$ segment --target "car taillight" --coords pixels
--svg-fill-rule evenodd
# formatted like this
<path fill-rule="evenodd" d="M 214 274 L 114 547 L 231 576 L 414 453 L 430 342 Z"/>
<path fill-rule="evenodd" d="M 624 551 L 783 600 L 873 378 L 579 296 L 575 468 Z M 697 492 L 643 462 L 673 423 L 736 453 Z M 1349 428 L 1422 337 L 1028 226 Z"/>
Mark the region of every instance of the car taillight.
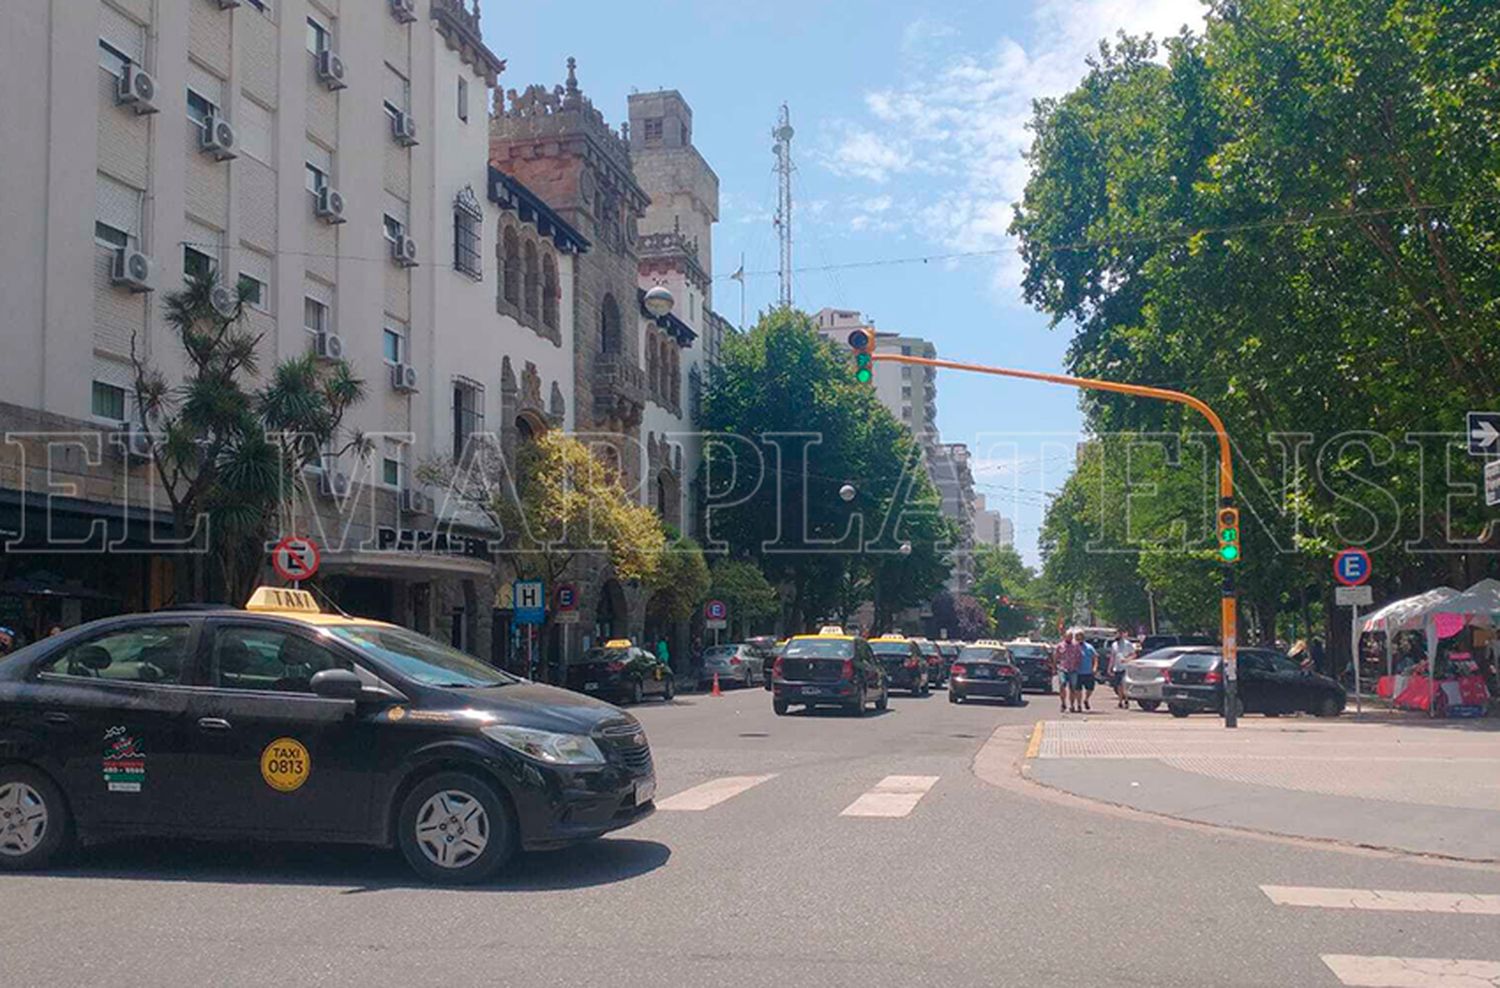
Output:
<path fill-rule="evenodd" d="M 729 665 L 736 666 L 741 664 L 741 660 L 738 656 L 731 658 Z"/>
<path fill-rule="evenodd" d="M 967 670 L 962 664 L 954 664 L 950 670 L 950 675 L 957 677 L 964 676 Z"/>
<path fill-rule="evenodd" d="M 782 657 L 777 657 L 773 664 L 773 676 L 779 678 L 783 676 L 784 664 Z"/>
<path fill-rule="evenodd" d="M 1217 671 L 1205 672 L 1203 680 L 1205 684 L 1219 684 L 1222 680 L 1221 673 Z"/>
<path fill-rule="evenodd" d="M 1171 682 L 1171 678 L 1170 669 L 1164 669 L 1162 672 L 1162 680 L 1165 684 Z"/>
<path fill-rule="evenodd" d="M 1009 665 L 1000 666 L 1000 672 L 1004 675 L 1018 675 L 1018 670 L 1015 666 Z"/>
<path fill-rule="evenodd" d="M 914 669 L 919 667 L 919 661 L 915 658 L 909 657 L 904 663 L 904 667 L 910 669 Z"/>
<path fill-rule="evenodd" d="M 843 679 L 854 679 L 854 664 L 852 659 L 846 659 L 843 663 L 841 674 Z"/>
<path fill-rule="evenodd" d="M 623 671 L 625 667 L 623 662 L 616 660 L 608 663 L 606 668 L 608 672 L 617 673 Z"/>

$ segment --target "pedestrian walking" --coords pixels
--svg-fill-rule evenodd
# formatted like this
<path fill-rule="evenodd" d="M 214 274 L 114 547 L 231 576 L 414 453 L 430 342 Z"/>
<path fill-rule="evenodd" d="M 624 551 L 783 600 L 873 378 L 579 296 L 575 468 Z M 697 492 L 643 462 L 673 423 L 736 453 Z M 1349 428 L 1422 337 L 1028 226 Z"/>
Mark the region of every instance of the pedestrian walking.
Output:
<path fill-rule="evenodd" d="M 1125 694 L 1124 681 L 1126 665 L 1136 656 L 1135 646 L 1129 641 L 1123 629 L 1119 629 L 1114 640 L 1110 645 L 1108 671 L 1111 684 L 1116 694 L 1118 709 L 1127 709 L 1129 704 Z"/>
<path fill-rule="evenodd" d="M 1073 691 L 1073 712 L 1080 712 L 1091 709 L 1090 700 L 1096 684 L 1096 673 L 1098 654 L 1093 645 L 1086 641 L 1084 632 L 1080 631 L 1076 633 L 1080 654 L 1080 658 Z"/>
<path fill-rule="evenodd" d="M 656 653 L 661 662 L 669 668 L 671 668 L 669 648 L 666 636 L 665 634 L 661 634 L 656 645 Z"/>
<path fill-rule="evenodd" d="M 1078 710 L 1079 697 L 1077 691 L 1077 686 L 1080 666 L 1083 659 L 1083 652 L 1080 643 L 1082 633 L 1066 636 L 1059 648 L 1058 661 L 1061 712 L 1069 712 L 1071 699 L 1071 710 Z"/>

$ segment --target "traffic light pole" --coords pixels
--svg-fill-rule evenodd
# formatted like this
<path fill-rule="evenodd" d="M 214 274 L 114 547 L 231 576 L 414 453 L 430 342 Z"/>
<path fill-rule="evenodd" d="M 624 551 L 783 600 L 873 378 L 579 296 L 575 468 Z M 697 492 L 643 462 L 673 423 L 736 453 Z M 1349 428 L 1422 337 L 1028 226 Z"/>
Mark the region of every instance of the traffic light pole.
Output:
<path fill-rule="evenodd" d="M 887 362 L 963 371 L 1064 385 L 1078 389 L 1106 391 L 1166 401 L 1191 407 L 1206 419 L 1216 434 L 1219 446 L 1218 497 L 1219 509 L 1234 508 L 1234 482 L 1229 437 L 1219 416 L 1203 401 L 1184 392 L 1120 382 L 1020 370 L 890 353 L 872 352 L 869 358 L 875 362 Z M 1226 562 L 1223 568 L 1221 615 L 1221 634 L 1225 685 L 1224 716 L 1226 728 L 1236 728 L 1238 711 L 1237 682 L 1237 603 L 1232 564 Z M 868 347 L 856 345 L 852 336 L 850 342 L 858 350 L 873 350 L 873 333 Z"/>

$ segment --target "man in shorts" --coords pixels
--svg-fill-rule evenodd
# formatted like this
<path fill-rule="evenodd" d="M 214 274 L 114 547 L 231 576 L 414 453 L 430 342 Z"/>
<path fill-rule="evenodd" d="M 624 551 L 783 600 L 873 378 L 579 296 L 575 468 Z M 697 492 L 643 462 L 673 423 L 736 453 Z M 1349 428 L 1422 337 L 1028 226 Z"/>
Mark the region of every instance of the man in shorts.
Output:
<path fill-rule="evenodd" d="M 1117 696 L 1117 706 L 1122 709 L 1128 708 L 1128 702 L 1124 690 L 1125 665 L 1135 657 L 1135 648 L 1127 638 L 1124 629 L 1119 629 L 1109 648 L 1109 663 L 1108 668 L 1111 684 Z"/>
<path fill-rule="evenodd" d="M 1073 685 L 1072 698 L 1072 711 L 1079 712 L 1091 709 L 1090 700 L 1096 681 L 1095 675 L 1097 659 L 1097 653 L 1093 646 L 1085 640 L 1084 632 L 1079 631 L 1074 634 L 1080 657 Z"/>
<path fill-rule="evenodd" d="M 1059 648 L 1057 661 L 1060 687 L 1061 712 L 1068 713 L 1070 696 L 1072 700 L 1072 709 L 1078 709 L 1077 681 L 1080 667 L 1083 657 L 1083 653 L 1076 636 L 1066 636 Z"/>

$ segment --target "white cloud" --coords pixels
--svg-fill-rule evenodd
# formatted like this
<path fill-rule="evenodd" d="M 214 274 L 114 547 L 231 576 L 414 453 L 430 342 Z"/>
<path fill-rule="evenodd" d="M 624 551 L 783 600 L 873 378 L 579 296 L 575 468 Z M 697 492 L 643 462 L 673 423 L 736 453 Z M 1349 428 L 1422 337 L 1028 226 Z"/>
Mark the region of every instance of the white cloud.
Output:
<path fill-rule="evenodd" d="M 899 178 L 902 182 L 898 210 L 927 237 L 958 251 L 995 249 L 1011 243 L 1006 231 L 1029 172 L 1023 157 L 1032 137 L 1027 130 L 1034 99 L 1065 94 L 1084 75 L 1086 56 L 1118 32 L 1171 37 L 1185 24 L 1200 28 L 1204 9 L 1199 0 L 1039 0 L 1032 17 L 1030 46 L 1006 35 L 984 49 L 954 50 L 963 35 L 948 26 L 922 18 L 909 25 L 902 38 L 903 76 L 896 84 L 864 94 L 866 119 L 838 123 L 832 148 L 818 157 L 835 174 L 884 186 Z M 996 287 L 1014 299 L 1021 273 L 1018 257 L 1003 253 L 995 271 Z M 895 224 L 889 205 L 882 210 L 856 209 L 857 229 L 869 228 L 878 214 L 883 223 Z"/>

